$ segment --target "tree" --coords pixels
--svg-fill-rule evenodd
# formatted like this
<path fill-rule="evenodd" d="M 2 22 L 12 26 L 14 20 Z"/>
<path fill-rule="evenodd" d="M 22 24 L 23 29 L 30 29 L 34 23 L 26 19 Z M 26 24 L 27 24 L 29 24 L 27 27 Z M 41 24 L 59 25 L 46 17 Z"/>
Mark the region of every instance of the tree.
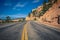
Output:
<path fill-rule="evenodd" d="M 11 21 L 11 17 L 9 16 L 6 17 L 6 22 L 10 22 Z"/>
<path fill-rule="evenodd" d="M 44 0 L 43 4 L 43 8 L 47 7 L 46 6 L 46 0 Z"/>
<path fill-rule="evenodd" d="M 43 16 L 46 11 L 52 6 L 52 2 L 51 4 L 52 0 L 48 0 L 48 4 L 46 1 L 47 0 L 44 0 L 43 5 L 43 9 L 40 11 L 39 16 Z"/>
<path fill-rule="evenodd" d="M 20 18 L 19 22 L 23 21 L 21 20 Z"/>
<path fill-rule="evenodd" d="M 48 2 L 52 2 L 54 0 L 48 0 Z"/>
<path fill-rule="evenodd" d="M 54 3 L 58 2 L 56 1 L 58 0 L 54 0 Z"/>
<path fill-rule="evenodd" d="M 32 12 L 34 14 L 32 15 L 36 17 L 37 12 L 35 11 L 37 10 L 35 10 Z"/>
<path fill-rule="evenodd" d="M 32 15 L 29 13 L 28 16 L 29 17 Z"/>
<path fill-rule="evenodd" d="M 36 20 L 36 18 L 33 19 Z"/>
<path fill-rule="evenodd" d="M 0 20 L 2 20 L 1 17 Z"/>
<path fill-rule="evenodd" d="M 2 23 L 1 19 L 2 20 L 0 17 L 0 23 Z"/>

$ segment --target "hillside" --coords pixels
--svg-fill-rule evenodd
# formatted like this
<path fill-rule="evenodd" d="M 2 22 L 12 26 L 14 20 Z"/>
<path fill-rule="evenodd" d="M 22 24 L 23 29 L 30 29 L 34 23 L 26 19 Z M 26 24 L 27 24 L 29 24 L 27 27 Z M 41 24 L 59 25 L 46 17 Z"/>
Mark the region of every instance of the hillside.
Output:
<path fill-rule="evenodd" d="M 38 20 L 39 18 L 38 19 L 39 13 L 42 9 L 43 7 L 44 6 L 39 6 L 35 9 L 32 9 L 32 11 L 26 18 L 26 20 L 36 20 L 34 19 Z"/>
<path fill-rule="evenodd" d="M 33 10 L 29 17 L 27 15 L 26 20 L 35 20 L 41 23 L 44 23 L 48 25 L 49 24 L 49 25 L 52 25 L 57 27 L 60 28 L 60 24 L 59 24 L 60 20 L 58 21 L 58 18 L 60 16 L 60 0 L 52 0 L 51 3 L 49 2 L 50 4 L 46 3 L 46 4 L 44 4 L 43 6 L 39 6 L 39 7 L 37 7 L 35 10 Z M 51 4 L 51 3 L 53 3 Z M 34 11 L 35 11 L 35 12 Z"/>
<path fill-rule="evenodd" d="M 48 24 L 49 24 L 60 27 L 60 24 L 58 24 L 58 16 L 60 16 L 60 0 L 58 0 L 57 3 L 53 4 L 54 5 L 50 8 L 49 8 L 48 12 L 47 10 L 46 12 L 39 20 L 40 22 L 44 22 Z"/>

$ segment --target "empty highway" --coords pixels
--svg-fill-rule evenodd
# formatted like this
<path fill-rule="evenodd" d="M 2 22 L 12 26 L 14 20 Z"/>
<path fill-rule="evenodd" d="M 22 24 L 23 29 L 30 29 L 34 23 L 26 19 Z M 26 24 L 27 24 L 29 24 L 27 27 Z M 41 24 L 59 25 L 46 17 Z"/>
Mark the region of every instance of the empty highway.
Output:
<path fill-rule="evenodd" d="M 42 24 L 39 24 L 34 22 L 30 22 L 29 25 L 28 29 L 27 27 L 28 31 L 28 36 L 29 40 L 60 40 L 60 31 L 54 30 L 56 29 L 48 28 L 50 27 Z"/>
<path fill-rule="evenodd" d="M 17 23 L 4 25 L 0 28 L 0 40 L 21 40 L 22 31 L 25 23 L 27 22 L 23 22 L 21 23 Z M 7 27 L 7 25 L 8 25 L 8 26 Z"/>
<path fill-rule="evenodd" d="M 25 22 L 12 24 L 1 25 L 0 28 L 0 40 L 60 40 L 60 30 L 58 31 L 54 29 L 53 29 L 48 26 L 42 24 L 38 24 L 38 23 L 31 21 L 27 21 L 29 22 Z"/>

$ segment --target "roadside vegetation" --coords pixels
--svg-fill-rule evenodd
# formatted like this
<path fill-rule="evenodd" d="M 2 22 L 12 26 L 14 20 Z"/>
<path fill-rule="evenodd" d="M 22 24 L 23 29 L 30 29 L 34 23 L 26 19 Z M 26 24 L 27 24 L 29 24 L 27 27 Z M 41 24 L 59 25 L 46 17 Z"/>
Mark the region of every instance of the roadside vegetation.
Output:
<path fill-rule="evenodd" d="M 45 1 L 47 0 L 44 0 L 43 4 L 43 8 L 40 12 L 39 15 L 42 16 L 44 15 L 46 11 L 48 11 L 49 8 L 52 7 L 53 4 L 57 2 L 57 0 L 48 0 L 48 2 Z"/>
<path fill-rule="evenodd" d="M 46 12 L 47 10 L 48 12 L 49 8 L 51 8 L 54 3 L 57 3 L 57 0 L 47 0 L 49 1 L 44 0 L 43 4 L 41 5 L 43 6 L 42 10 L 38 13 L 37 14 L 37 10 L 33 10 L 30 14 L 29 12 L 28 17 L 30 17 L 32 12 L 33 15 L 33 17 L 38 17 L 39 19 L 41 15 L 42 17 Z M 35 20 L 35 19 L 34 18 L 34 20 Z"/>
<path fill-rule="evenodd" d="M 21 22 L 25 21 L 25 18 L 19 18 L 13 19 L 9 16 L 6 16 L 4 20 L 2 19 L 0 19 L 0 24 L 6 23 L 10 23 Z"/>

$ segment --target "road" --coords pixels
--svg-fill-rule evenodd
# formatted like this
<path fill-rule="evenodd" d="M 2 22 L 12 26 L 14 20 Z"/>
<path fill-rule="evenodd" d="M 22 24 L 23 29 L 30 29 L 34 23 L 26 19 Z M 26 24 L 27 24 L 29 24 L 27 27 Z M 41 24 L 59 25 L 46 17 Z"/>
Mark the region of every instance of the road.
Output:
<path fill-rule="evenodd" d="M 23 22 L 21 23 L 16 23 L 11 25 L 10 23 L 10 26 L 9 24 L 5 25 L 5 27 L 3 27 L 4 25 L 0 28 L 0 40 L 21 40 L 22 31 L 25 23 L 27 22 Z M 8 25 L 9 25 L 8 27 L 7 25 Z"/>
<path fill-rule="evenodd" d="M 39 24 L 34 22 L 30 22 L 29 24 L 28 31 L 28 36 L 29 40 L 60 40 L 60 31 L 55 30 L 51 28 L 48 28 L 50 27 L 42 24 Z"/>
<path fill-rule="evenodd" d="M 0 28 L 0 40 L 60 40 L 60 30 L 58 31 L 54 29 L 50 28 L 48 28 L 50 27 L 42 24 L 39 24 L 35 22 L 31 21 L 26 22 L 18 23 L 4 27 Z"/>

